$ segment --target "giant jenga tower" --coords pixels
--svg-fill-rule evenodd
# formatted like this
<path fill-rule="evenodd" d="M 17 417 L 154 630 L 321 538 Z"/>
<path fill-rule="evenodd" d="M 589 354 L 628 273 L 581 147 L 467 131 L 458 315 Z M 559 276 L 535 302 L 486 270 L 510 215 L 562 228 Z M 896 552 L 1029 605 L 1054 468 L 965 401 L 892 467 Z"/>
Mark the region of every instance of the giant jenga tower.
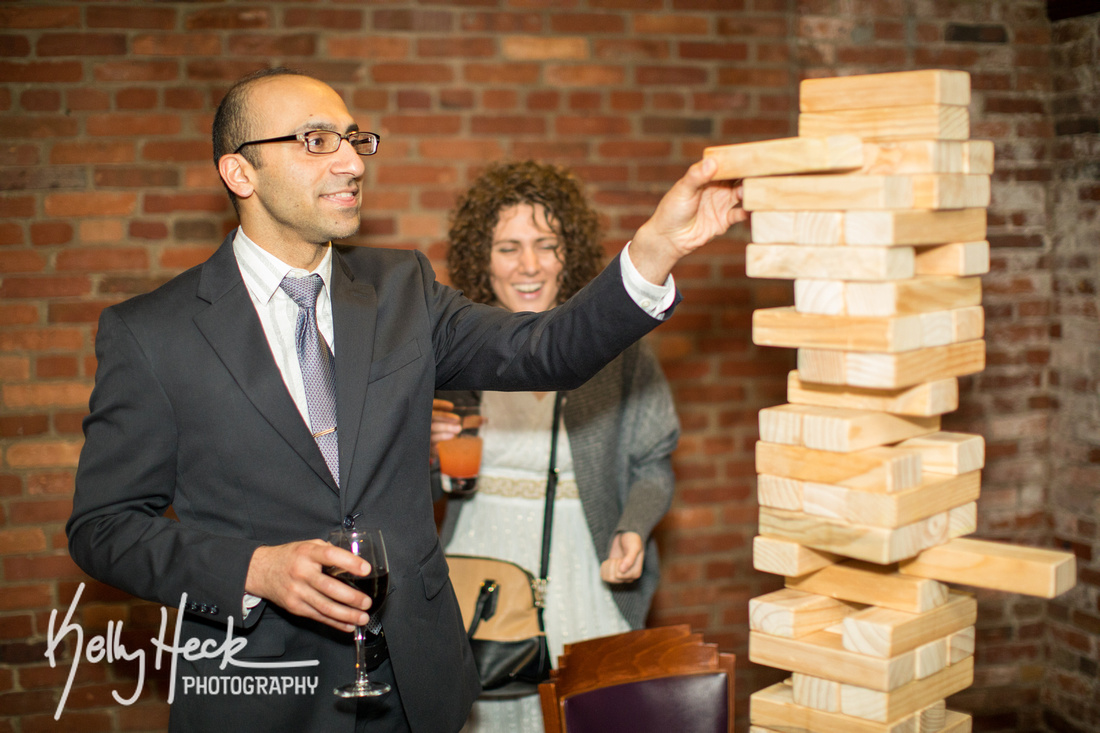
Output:
<path fill-rule="evenodd" d="M 723 178 L 744 178 L 744 208 L 752 212 L 746 269 L 750 277 L 794 279 L 795 306 L 755 311 L 752 337 L 758 345 L 797 348 L 797 369 L 788 375 L 788 403 L 760 411 L 756 460 L 760 514 L 753 554 L 756 569 L 785 576 L 785 589 L 751 600 L 749 660 L 792 672 L 792 678 L 752 695 L 749 718 L 755 733 L 919 733 L 971 731 L 970 716 L 946 710 L 944 698 L 971 685 L 977 604 L 971 594 L 947 586 L 947 582 L 1053 598 L 1076 582 L 1073 554 L 963 538 L 975 530 L 985 444 L 981 436 L 941 431 L 941 416 L 958 408 L 958 378 L 985 368 L 980 276 L 989 266 L 986 218 L 993 164 L 992 142 L 969 140 L 969 76 L 961 71 L 927 70 L 802 81 L 798 138 L 708 148 Z"/>

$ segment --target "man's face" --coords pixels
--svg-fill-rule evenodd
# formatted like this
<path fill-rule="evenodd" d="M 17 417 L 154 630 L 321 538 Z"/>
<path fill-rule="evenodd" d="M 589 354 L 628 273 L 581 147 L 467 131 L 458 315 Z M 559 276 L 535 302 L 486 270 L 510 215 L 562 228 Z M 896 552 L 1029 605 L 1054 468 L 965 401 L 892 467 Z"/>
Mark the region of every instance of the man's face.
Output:
<path fill-rule="evenodd" d="M 303 142 L 295 140 L 253 146 L 260 166 L 252 169 L 254 186 L 253 194 L 241 199 L 241 222 L 247 234 L 260 245 L 270 249 L 292 248 L 302 244 L 317 245 L 356 234 L 360 224 L 361 184 L 365 168 L 363 160 L 345 140 L 335 153 L 320 155 L 308 153 Z M 313 130 L 332 130 L 345 134 L 358 128 L 339 95 L 324 83 L 303 76 L 279 76 L 257 82 L 250 92 L 248 107 L 252 130 L 250 139 L 264 139 Z"/>

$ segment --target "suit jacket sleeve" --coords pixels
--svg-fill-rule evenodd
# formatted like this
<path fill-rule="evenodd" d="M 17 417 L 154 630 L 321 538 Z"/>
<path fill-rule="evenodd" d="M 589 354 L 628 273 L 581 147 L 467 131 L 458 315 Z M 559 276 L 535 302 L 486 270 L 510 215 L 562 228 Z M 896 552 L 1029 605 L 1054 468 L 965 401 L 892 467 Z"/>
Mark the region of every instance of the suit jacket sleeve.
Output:
<path fill-rule="evenodd" d="M 102 313 L 96 342 L 97 374 L 88 417 L 84 421 L 85 442 L 79 463 L 73 513 L 67 525 L 71 557 L 91 576 L 141 597 L 176 606 L 186 590 L 202 589 L 202 597 L 190 600 L 209 609 L 220 609 L 217 618 L 240 615 L 244 582 L 249 562 L 258 542 L 208 533 L 163 516 L 174 499 L 177 468 L 177 431 L 172 407 L 135 335 L 113 308 Z"/>

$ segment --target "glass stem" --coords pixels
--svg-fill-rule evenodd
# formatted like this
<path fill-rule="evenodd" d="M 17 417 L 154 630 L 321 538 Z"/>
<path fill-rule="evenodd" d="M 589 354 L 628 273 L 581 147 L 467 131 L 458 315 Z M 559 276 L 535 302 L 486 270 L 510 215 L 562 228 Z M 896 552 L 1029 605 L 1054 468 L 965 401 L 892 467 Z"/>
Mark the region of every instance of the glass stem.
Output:
<path fill-rule="evenodd" d="M 356 649 L 356 684 L 360 686 L 365 686 L 369 684 L 367 668 L 365 636 L 366 627 L 357 625 L 355 631 L 354 638 Z"/>

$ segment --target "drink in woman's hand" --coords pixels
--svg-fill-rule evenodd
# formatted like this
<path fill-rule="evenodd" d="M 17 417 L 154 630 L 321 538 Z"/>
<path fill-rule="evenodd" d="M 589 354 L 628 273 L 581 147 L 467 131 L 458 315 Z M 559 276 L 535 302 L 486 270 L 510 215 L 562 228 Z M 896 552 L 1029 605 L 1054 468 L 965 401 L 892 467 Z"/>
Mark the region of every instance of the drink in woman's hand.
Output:
<path fill-rule="evenodd" d="M 439 453 L 441 472 L 453 478 L 465 479 L 476 478 L 480 468 L 482 448 L 482 438 L 475 436 L 460 435 L 454 438 L 439 443 L 437 447 Z"/>

